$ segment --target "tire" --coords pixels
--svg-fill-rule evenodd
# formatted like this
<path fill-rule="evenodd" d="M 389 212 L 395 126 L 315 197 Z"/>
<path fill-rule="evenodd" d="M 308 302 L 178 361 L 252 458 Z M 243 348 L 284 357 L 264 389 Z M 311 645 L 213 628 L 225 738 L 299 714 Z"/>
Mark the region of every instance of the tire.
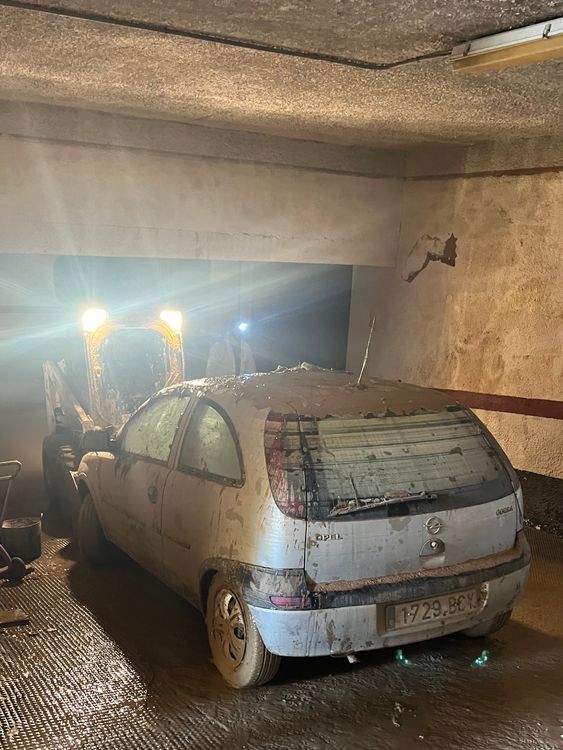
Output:
<path fill-rule="evenodd" d="M 77 470 L 79 462 L 74 448 L 70 443 L 69 436 L 64 434 L 54 434 L 47 437 L 43 442 L 43 474 L 45 486 L 50 508 L 55 509 L 64 521 L 71 524 L 79 509 L 79 498 L 73 481 L 70 472 Z"/>
<path fill-rule="evenodd" d="M 279 669 L 281 658 L 269 652 L 266 648 L 244 600 L 239 591 L 221 574 L 217 574 L 212 581 L 207 599 L 206 619 L 208 638 L 214 664 L 227 683 L 233 687 L 239 689 L 262 685 L 273 679 Z"/>
<path fill-rule="evenodd" d="M 111 562 L 113 557 L 114 547 L 107 539 L 100 524 L 93 500 L 90 494 L 86 494 L 82 502 L 79 513 L 77 523 L 77 538 L 78 544 L 82 558 L 94 566 L 100 566 Z"/>
<path fill-rule="evenodd" d="M 501 629 L 509 620 L 513 610 L 509 610 L 506 612 L 502 613 L 491 619 L 474 626 L 466 630 L 462 631 L 465 636 L 476 638 L 490 635 Z"/>

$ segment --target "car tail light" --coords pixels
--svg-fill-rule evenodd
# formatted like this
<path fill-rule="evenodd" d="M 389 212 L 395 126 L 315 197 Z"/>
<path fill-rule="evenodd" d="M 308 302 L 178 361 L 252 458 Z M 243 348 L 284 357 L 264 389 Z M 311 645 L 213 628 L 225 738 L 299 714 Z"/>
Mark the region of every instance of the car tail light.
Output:
<path fill-rule="evenodd" d="M 305 493 L 303 489 L 304 481 L 302 454 L 300 448 L 299 425 L 297 420 L 288 420 L 282 415 L 270 414 L 265 427 L 265 455 L 272 494 L 277 506 L 284 514 L 293 518 L 302 519 L 306 518 L 306 506 Z"/>
<path fill-rule="evenodd" d="M 270 596 L 270 601 L 277 609 L 294 610 L 298 610 L 311 609 L 313 605 L 310 597 L 308 596 L 295 597 L 275 596 Z"/>

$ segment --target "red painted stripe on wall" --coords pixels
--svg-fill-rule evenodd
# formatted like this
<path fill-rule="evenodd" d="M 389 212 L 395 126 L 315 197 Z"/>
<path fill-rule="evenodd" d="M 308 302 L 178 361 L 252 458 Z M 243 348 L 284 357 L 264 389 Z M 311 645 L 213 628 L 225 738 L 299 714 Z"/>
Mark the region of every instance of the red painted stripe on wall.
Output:
<path fill-rule="evenodd" d="M 549 418 L 554 419 L 563 419 L 563 401 L 525 398 L 510 396 L 449 389 L 438 389 L 454 396 L 457 400 L 471 408 Z"/>

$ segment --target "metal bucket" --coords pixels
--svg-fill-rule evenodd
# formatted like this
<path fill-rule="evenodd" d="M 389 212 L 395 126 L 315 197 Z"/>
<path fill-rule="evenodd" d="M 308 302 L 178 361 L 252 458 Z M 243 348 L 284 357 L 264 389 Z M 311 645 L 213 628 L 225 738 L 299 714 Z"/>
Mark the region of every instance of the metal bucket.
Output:
<path fill-rule="evenodd" d="M 12 558 L 18 557 L 27 562 L 36 559 L 41 556 L 42 549 L 41 538 L 41 518 L 24 518 L 5 519 L 0 529 L 0 542 L 5 548 Z"/>

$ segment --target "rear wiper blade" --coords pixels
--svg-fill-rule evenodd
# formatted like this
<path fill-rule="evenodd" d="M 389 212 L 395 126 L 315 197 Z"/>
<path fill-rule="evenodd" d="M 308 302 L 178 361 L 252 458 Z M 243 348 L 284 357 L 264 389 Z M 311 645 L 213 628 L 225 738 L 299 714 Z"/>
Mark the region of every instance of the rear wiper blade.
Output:
<path fill-rule="evenodd" d="M 437 499 L 437 494 L 424 492 L 417 493 L 410 493 L 392 492 L 370 498 L 350 500 L 344 504 L 337 505 L 329 512 L 328 516 L 335 516 L 361 512 L 369 510 L 386 505 L 398 503 L 410 502 L 424 500 L 433 500 Z"/>

